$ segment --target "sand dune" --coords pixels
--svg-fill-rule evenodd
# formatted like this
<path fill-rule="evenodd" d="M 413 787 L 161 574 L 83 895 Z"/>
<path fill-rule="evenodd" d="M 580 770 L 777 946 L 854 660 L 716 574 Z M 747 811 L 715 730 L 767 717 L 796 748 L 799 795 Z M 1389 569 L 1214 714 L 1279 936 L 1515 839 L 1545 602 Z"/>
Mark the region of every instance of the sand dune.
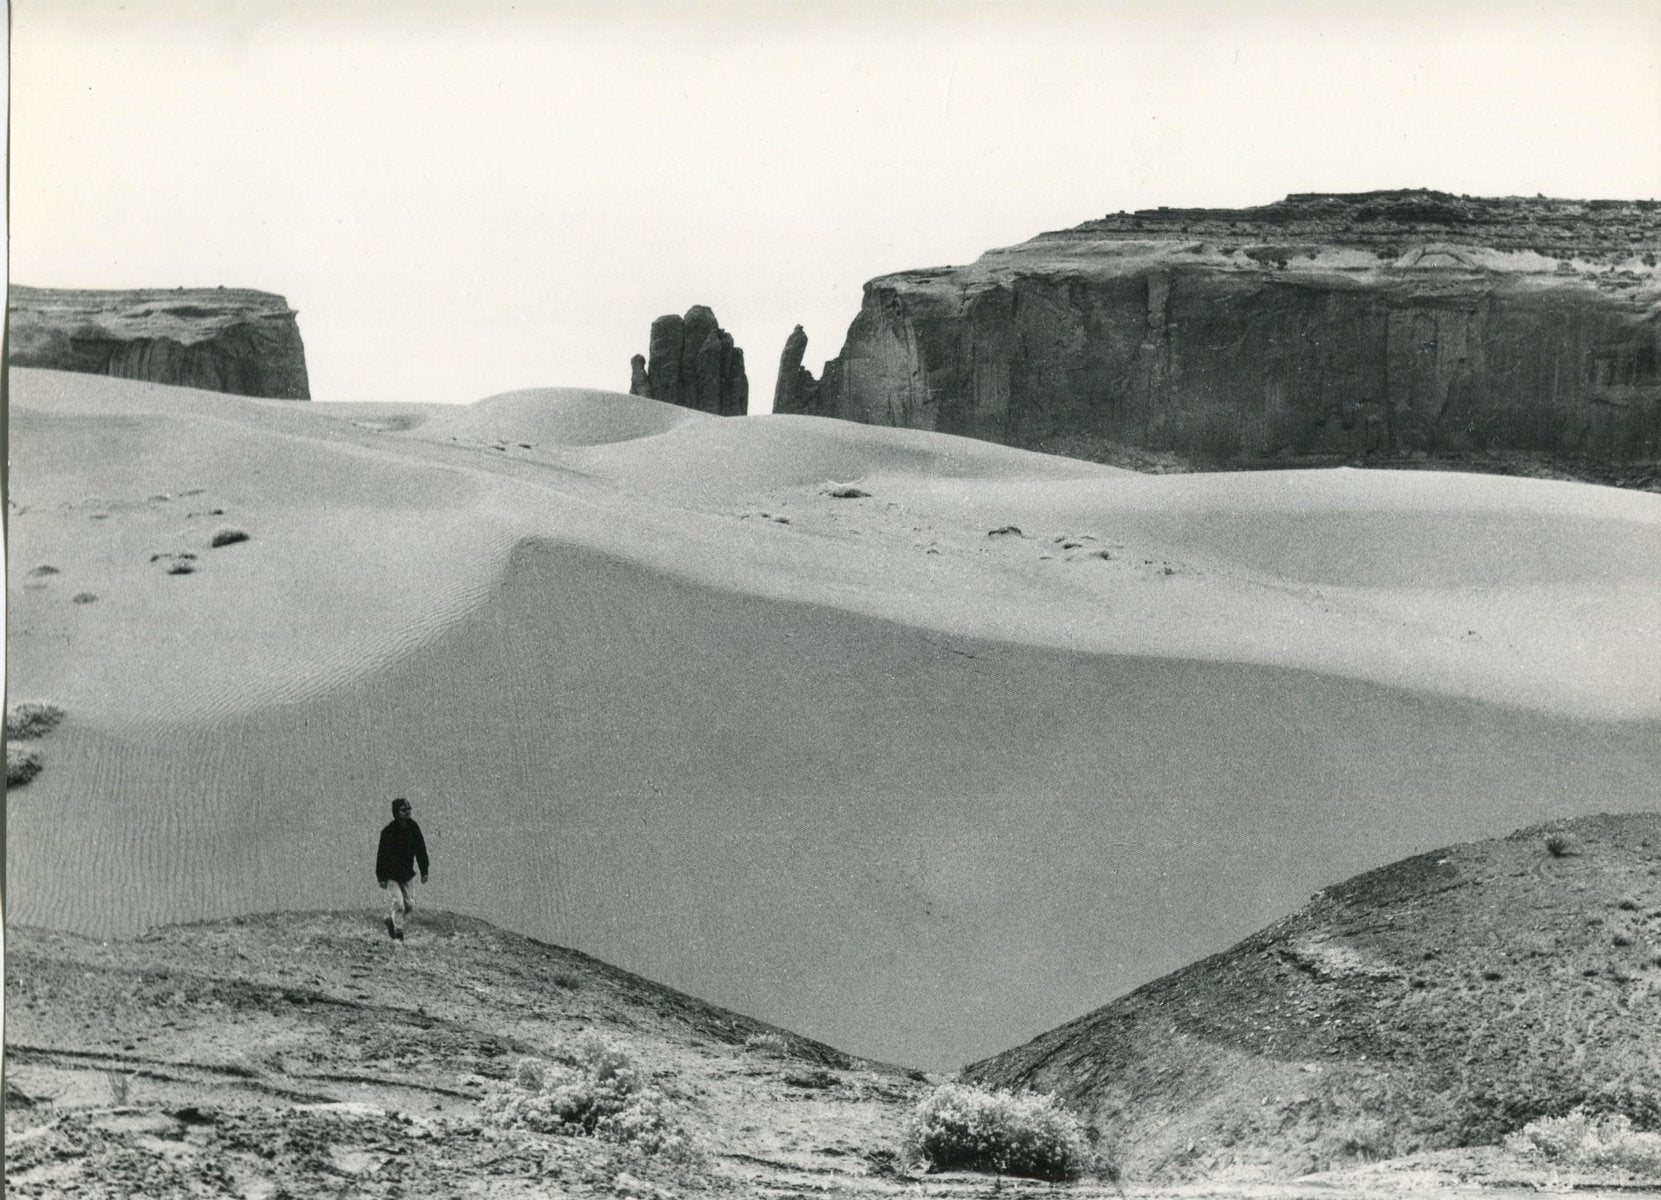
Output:
<path fill-rule="evenodd" d="M 122 934 L 157 921 L 368 902 L 372 843 L 390 795 L 411 795 L 436 852 L 432 899 L 583 950 L 672 985 L 862 1053 L 943 1065 L 998 1050 L 1249 932 L 1327 883 L 1417 849 L 1500 832 L 1539 817 L 1652 806 L 1661 742 L 1661 499 L 1613 490 L 1507 479 L 1346 471 L 1152 478 L 960 439 L 796 417 L 717 419 L 632 397 L 568 390 L 510 393 L 468 408 L 286 404 L 22 369 L 12 373 L 9 700 L 51 699 L 69 710 L 34 781 L 8 796 L 11 920 Z M 248 541 L 209 549 L 219 526 L 244 528 Z"/>

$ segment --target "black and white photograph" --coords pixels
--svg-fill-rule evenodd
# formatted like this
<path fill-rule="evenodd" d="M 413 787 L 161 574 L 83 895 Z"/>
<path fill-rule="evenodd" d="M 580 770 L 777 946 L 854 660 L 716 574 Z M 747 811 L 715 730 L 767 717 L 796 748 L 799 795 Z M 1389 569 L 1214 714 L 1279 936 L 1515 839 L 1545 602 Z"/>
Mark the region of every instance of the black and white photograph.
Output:
<path fill-rule="evenodd" d="M 4 1168 L 7 1198 L 766 1200 L 1045 1197 L 1241 1200 L 1661 1195 L 1661 2 L 1636 0 L 11 0 L 6 37 Z"/>

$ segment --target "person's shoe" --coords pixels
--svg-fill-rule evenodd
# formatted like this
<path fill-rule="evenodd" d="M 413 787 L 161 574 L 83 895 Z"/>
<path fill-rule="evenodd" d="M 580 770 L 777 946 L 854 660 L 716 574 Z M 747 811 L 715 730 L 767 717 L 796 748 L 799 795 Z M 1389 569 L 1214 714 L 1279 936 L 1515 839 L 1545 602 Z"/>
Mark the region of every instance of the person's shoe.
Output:
<path fill-rule="evenodd" d="M 398 941 L 403 941 L 405 937 L 403 930 L 394 929 L 391 936 Z"/>
<path fill-rule="evenodd" d="M 397 940 L 400 935 L 394 924 L 393 919 L 389 916 L 384 919 L 384 924 L 390 939 Z"/>

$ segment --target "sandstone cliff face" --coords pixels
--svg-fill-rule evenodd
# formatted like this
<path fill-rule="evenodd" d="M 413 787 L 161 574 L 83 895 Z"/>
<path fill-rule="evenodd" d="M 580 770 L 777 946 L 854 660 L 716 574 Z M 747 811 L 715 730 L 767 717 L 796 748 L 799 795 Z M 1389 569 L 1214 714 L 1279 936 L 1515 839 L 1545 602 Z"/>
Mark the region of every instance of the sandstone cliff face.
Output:
<path fill-rule="evenodd" d="M 712 309 L 696 304 L 683 316 L 665 315 L 652 322 L 648 360 L 636 355 L 631 363 L 631 393 L 721 415 L 746 415 L 748 407 L 748 386 L 743 351 L 735 345 L 732 336 L 720 328 Z"/>
<path fill-rule="evenodd" d="M 1613 464 L 1661 458 L 1661 207 L 1654 203 L 1474 200 L 1427 192 L 1292 197 L 1275 205 L 1236 211 L 1161 210 L 1116 216 L 989 253 L 968 267 L 904 272 L 871 281 L 842 352 L 807 399 L 779 409 L 930 429 L 1092 457 L 1108 446 L 1172 452 L 1220 465 L 1354 455 L 1516 450 Z"/>
<path fill-rule="evenodd" d="M 61 290 L 12 286 L 8 303 L 8 358 L 11 364 L 114 376 L 258 397 L 309 400 L 308 374 L 295 312 L 281 296 L 244 289 Z"/>

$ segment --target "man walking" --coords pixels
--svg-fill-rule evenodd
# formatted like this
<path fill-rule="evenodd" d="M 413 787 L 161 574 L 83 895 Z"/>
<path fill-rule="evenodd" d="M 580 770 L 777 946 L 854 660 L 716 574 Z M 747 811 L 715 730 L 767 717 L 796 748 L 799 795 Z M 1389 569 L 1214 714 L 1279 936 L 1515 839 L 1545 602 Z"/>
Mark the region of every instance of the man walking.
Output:
<path fill-rule="evenodd" d="M 403 940 L 404 915 L 413 909 L 412 886 L 415 868 L 418 864 L 422 883 L 427 883 L 429 866 L 428 856 L 420 826 L 412 819 L 409 800 L 399 797 L 392 802 L 393 820 L 381 830 L 376 865 L 376 875 L 380 888 L 391 891 L 391 911 L 384 921 L 388 934 L 393 940 Z"/>

